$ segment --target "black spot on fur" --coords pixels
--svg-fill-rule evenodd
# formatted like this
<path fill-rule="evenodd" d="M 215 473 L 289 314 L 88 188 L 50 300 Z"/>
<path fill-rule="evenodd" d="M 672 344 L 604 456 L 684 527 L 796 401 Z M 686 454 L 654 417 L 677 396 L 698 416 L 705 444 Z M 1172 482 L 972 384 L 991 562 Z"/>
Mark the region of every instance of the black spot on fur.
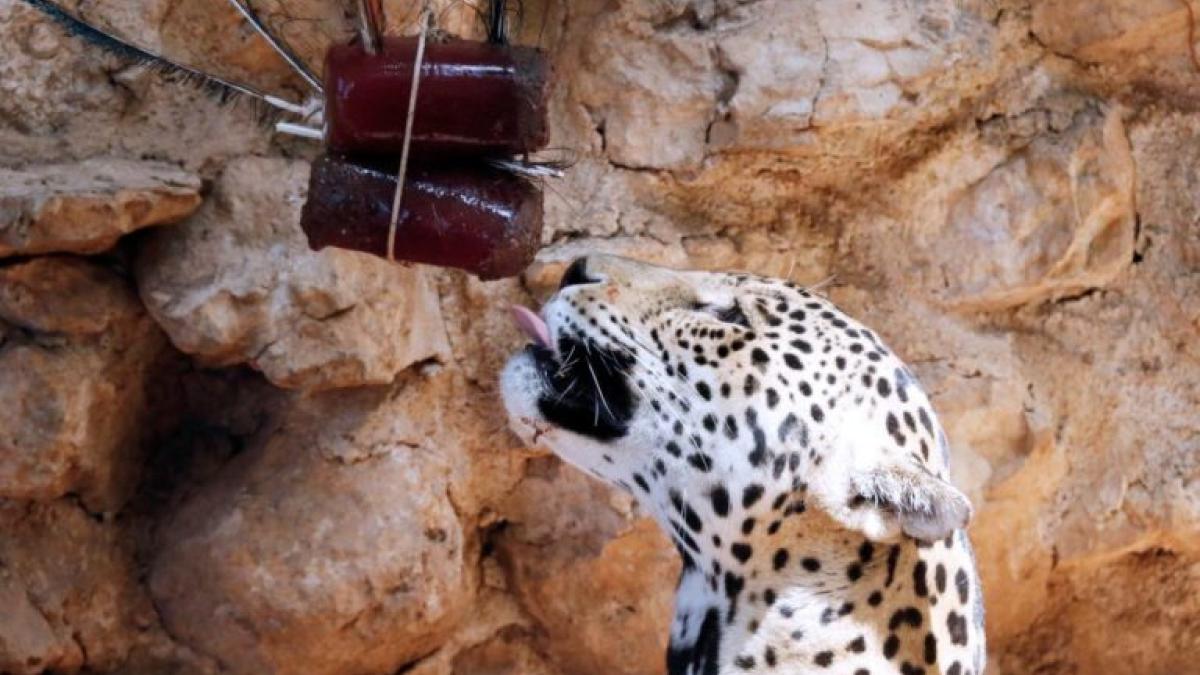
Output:
<path fill-rule="evenodd" d="M 743 394 L 748 397 L 756 393 L 759 387 L 759 383 L 756 377 L 752 374 L 748 374 L 743 384 Z"/>
<path fill-rule="evenodd" d="M 725 437 L 730 440 L 735 440 L 738 435 L 738 426 L 735 418 L 731 415 L 727 415 L 724 422 L 723 429 Z"/>
<path fill-rule="evenodd" d="M 754 505 L 763 495 L 764 489 L 762 485 L 753 482 L 744 489 L 742 499 L 742 506 L 747 509 Z"/>
<path fill-rule="evenodd" d="M 732 554 L 738 561 L 744 564 L 749 560 L 753 553 L 753 549 L 749 544 L 742 542 L 735 542 L 730 548 Z"/>
<path fill-rule="evenodd" d="M 926 576 L 927 570 L 927 565 L 925 561 L 921 560 L 916 563 L 913 570 L 913 575 L 914 591 L 918 597 L 926 597 L 928 594 L 928 588 Z"/>
<path fill-rule="evenodd" d="M 889 621 L 889 630 L 894 631 L 903 626 L 907 625 L 914 628 L 918 628 L 922 625 L 923 616 L 918 608 L 912 606 L 897 610 L 893 613 Z"/>
<path fill-rule="evenodd" d="M 932 633 L 927 633 L 924 644 L 924 660 L 927 665 L 932 665 L 936 663 L 937 659 L 937 643 L 935 635 Z"/>
<path fill-rule="evenodd" d="M 753 365 L 765 371 L 766 364 L 769 362 L 769 357 L 762 348 L 755 347 L 751 352 L 751 361 Z"/>
<path fill-rule="evenodd" d="M 949 632 L 952 644 L 962 646 L 967 645 L 967 625 L 965 617 L 952 610 L 947 617 L 947 628 Z"/>
<path fill-rule="evenodd" d="M 884 643 L 883 650 L 884 655 L 887 659 L 891 659 L 895 657 L 899 650 L 900 644 L 899 638 L 894 634 L 890 634 Z"/>
<path fill-rule="evenodd" d="M 871 542 L 865 541 L 860 545 L 859 552 L 859 560 L 865 564 L 870 562 L 873 556 L 874 551 L 874 547 Z"/>
<path fill-rule="evenodd" d="M 887 561 L 887 573 L 885 583 L 885 587 L 890 587 L 894 579 L 894 575 L 900 553 L 900 548 L 897 544 L 891 547 Z"/>
<path fill-rule="evenodd" d="M 924 407 L 918 408 L 918 418 L 921 424 L 931 436 L 934 433 L 930 417 Z"/>
<path fill-rule="evenodd" d="M 728 492 L 724 486 L 718 485 L 712 489 L 709 495 L 715 514 L 720 517 L 724 517 L 728 515 L 729 511 L 729 497 Z"/>
<path fill-rule="evenodd" d="M 649 486 L 643 476 L 638 473 L 634 473 L 633 478 L 636 484 L 645 492 L 649 493 L 650 491 Z"/>
<path fill-rule="evenodd" d="M 784 443 L 800 423 L 795 414 L 789 413 L 781 424 L 778 430 L 778 440 Z"/>
<path fill-rule="evenodd" d="M 697 452 L 689 455 L 687 460 L 690 465 L 702 472 L 710 472 L 713 466 L 713 460 L 708 454 L 701 452 Z"/>

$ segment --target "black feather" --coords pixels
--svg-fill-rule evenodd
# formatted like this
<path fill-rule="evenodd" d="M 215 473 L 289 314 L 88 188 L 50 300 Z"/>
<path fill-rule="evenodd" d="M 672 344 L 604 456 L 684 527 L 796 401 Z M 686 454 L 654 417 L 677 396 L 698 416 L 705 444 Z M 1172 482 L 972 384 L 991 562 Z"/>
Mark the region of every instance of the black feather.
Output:
<path fill-rule="evenodd" d="M 222 103 L 235 103 L 246 101 L 252 104 L 259 119 L 265 123 L 273 123 L 283 111 L 269 103 L 265 93 L 249 86 L 229 81 L 174 61 L 124 41 L 69 14 L 56 4 L 45 0 L 23 0 L 29 5 L 40 11 L 62 26 L 68 34 L 82 39 L 122 59 L 145 66 L 165 76 L 171 81 L 191 85 L 212 96 Z"/>

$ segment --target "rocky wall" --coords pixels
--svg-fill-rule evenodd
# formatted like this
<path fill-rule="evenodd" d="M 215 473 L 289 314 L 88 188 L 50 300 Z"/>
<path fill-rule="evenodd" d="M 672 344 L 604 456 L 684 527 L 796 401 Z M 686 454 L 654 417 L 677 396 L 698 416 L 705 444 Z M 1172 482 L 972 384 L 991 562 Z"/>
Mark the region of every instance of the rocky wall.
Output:
<path fill-rule="evenodd" d="M 569 171 L 546 186 L 546 249 L 522 278 L 484 283 L 457 272 L 391 264 L 353 252 L 309 252 L 296 224 L 314 146 L 271 134 L 248 105 L 228 105 L 71 39 L 20 0 L 0 0 L 0 608 L 0 672 L 495 675 L 660 675 L 678 560 L 665 539 L 628 498 L 519 443 L 507 432 L 494 381 L 501 362 L 522 341 L 505 316 L 508 303 L 543 300 L 566 261 L 585 251 L 612 251 L 675 266 L 747 270 L 815 285 L 876 329 L 916 369 L 952 441 L 954 477 L 977 505 L 972 533 L 987 598 L 991 674 L 1190 673 L 1200 661 L 1200 39 L 1200 3 L 1190 0 L 525 0 L 515 37 L 550 51 L 558 77 L 552 93 L 552 144 L 574 159 Z M 305 89 L 225 4 L 192 0 L 64 2 L 95 22 L 172 56 L 295 98 Z M 348 34 L 347 3 L 306 0 L 257 5 L 310 58 Z M 479 35 L 470 4 L 435 2 L 439 27 L 459 35 Z M 388 1 L 393 30 L 412 32 L 416 4 Z"/>

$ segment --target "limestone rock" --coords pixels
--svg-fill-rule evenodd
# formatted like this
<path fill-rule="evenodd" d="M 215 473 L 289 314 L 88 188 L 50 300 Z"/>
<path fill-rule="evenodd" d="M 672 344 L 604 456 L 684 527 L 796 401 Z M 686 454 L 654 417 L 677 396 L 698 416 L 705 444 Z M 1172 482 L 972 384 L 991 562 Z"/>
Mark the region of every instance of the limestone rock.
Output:
<path fill-rule="evenodd" d="M 144 227 L 175 222 L 189 215 L 200 203 L 198 178 L 171 165 L 114 160 L 89 160 L 78 164 L 38 166 L 18 170 L 0 169 L 0 257 L 55 252 L 94 253 L 110 248 L 121 236 Z"/>
<path fill-rule="evenodd" d="M 1170 640 L 1193 650 L 1190 629 L 1198 608 L 1167 591 L 1189 582 L 1197 562 L 1198 507 L 1191 484 L 1197 474 L 1194 412 L 1200 404 L 1193 336 L 1200 305 L 1190 288 L 1200 253 L 1195 238 L 1200 188 L 1193 170 L 1200 127 L 1191 115 L 1154 114 L 1125 126 L 1115 144 L 1104 141 L 1119 123 L 1085 104 L 1060 123 L 1033 132 L 1037 140 L 982 141 L 975 131 L 949 144 L 885 193 L 911 200 L 898 210 L 879 203 L 846 229 L 837 263 L 851 283 L 834 290 L 838 301 L 873 325 L 911 363 L 930 392 L 951 440 L 954 474 L 974 496 L 978 517 L 971 529 L 988 604 L 989 646 L 1000 671 L 1089 672 L 1107 658 L 1116 672 L 1173 672 L 1180 667 Z M 1136 598 L 1160 593 L 1152 603 L 1164 611 L 1151 618 Z M 1069 279 L 1081 279 L 1090 291 L 1058 292 Z M 1140 567 L 1155 589 L 1132 590 Z M 1014 173 L 1012 160 L 1034 162 Z"/>
<path fill-rule="evenodd" d="M 415 675 L 651 675 L 661 671 L 677 562 L 665 539 L 627 498 L 536 452 L 506 433 L 495 371 L 522 339 L 505 314 L 506 305 L 541 301 L 574 255 L 603 249 L 686 268 L 741 269 L 815 286 L 873 327 L 914 369 L 949 433 L 954 480 L 972 496 L 977 518 L 971 528 L 987 600 L 991 673 L 1185 673 L 1195 663 L 1200 562 L 1200 78 L 1181 0 L 575 0 L 524 4 L 516 41 L 546 47 L 558 77 L 550 99 L 552 144 L 575 159 L 563 178 L 546 182 L 546 248 L 523 278 L 484 282 L 454 272 L 392 267 L 356 254 L 309 253 L 295 227 L 305 168 L 298 161 L 236 158 L 212 186 L 212 196 L 188 222 L 139 234 L 135 269 L 143 300 L 198 367 L 181 378 L 184 420 L 149 458 L 142 485 L 132 475 L 116 481 L 137 499 L 84 497 L 89 511 L 127 504 L 116 514 L 87 519 L 68 499 L 15 505 L 0 537 L 0 670 L 204 673 L 186 664 L 188 648 L 219 658 L 226 673 L 408 673 Z M 157 157 L 210 179 L 233 157 L 306 156 L 316 147 L 272 137 L 246 109 L 223 105 L 68 37 L 23 3 L 0 0 L 0 166 L 57 165 L 89 157 Z M 136 396 L 92 394 L 96 381 L 139 382 L 133 363 L 151 363 L 134 327 L 151 322 L 109 318 L 110 274 L 76 276 L 61 261 L 7 262 L 0 274 L 48 290 L 0 296 L 0 442 L 40 447 L 37 464 L 0 448 L 0 473 L 44 501 L 144 462 L 61 439 L 112 439 L 96 410 L 147 421 Z M 65 2 L 107 22 L 124 36 L 293 97 L 304 90 L 226 4 Z M 92 607 L 38 595 L 60 559 L 90 560 L 134 542 L 177 644 L 141 640 L 155 630 L 138 611 L 104 610 L 110 637 L 75 629 Z M 255 0 L 308 58 L 346 36 L 342 9 L 324 0 Z M 435 0 L 438 27 L 460 35 L 480 35 L 470 3 Z M 387 0 L 391 33 L 412 34 L 416 17 L 411 3 Z M 125 585 L 93 582 L 95 565 L 72 568 L 83 594 Z M 271 383 L 306 389 L 347 388 L 304 396 Z"/>
<path fill-rule="evenodd" d="M 1083 67 L 1075 78 L 1096 89 L 1117 97 L 1129 97 L 1132 92 L 1149 90 L 1159 97 L 1193 107 L 1200 103 L 1195 89 L 1200 80 L 1200 44 L 1196 40 L 1200 8 L 1183 0 L 1065 0 L 1067 1 L 1032 4 L 1031 34 L 1051 53 L 1067 60 L 1070 64 Z"/>
<path fill-rule="evenodd" d="M 167 629 L 176 639 L 215 659 L 234 673 L 384 674 L 436 649 L 447 637 L 471 598 L 471 574 L 465 567 L 464 533 L 447 494 L 447 471 L 440 458 L 413 426 L 422 414 L 420 399 L 414 401 L 403 384 L 397 391 L 371 390 L 325 394 L 317 400 L 299 400 L 279 424 L 260 434 L 260 442 L 239 455 L 160 524 L 149 584 Z"/>
<path fill-rule="evenodd" d="M 248 106 L 232 107 L 188 84 L 170 81 L 154 71 L 110 55 L 84 40 L 73 37 L 25 2 L 7 0 L 0 4 L 0 81 L 0 143 L 5 149 L 0 161 L 3 166 L 68 162 L 99 156 L 154 157 L 209 174 L 217 162 L 239 154 L 265 151 L 269 136 Z M 110 17 L 119 35 L 155 49 L 162 41 L 152 33 L 168 25 L 173 3 L 156 0 L 135 5 L 106 4 L 88 18 Z M 218 50 L 218 45 L 241 44 L 247 52 L 263 54 L 255 34 L 243 30 L 232 40 L 229 29 L 219 34 L 210 26 L 229 16 L 231 6 L 212 7 L 213 15 L 207 22 L 192 21 L 164 51 L 187 62 L 177 45 L 191 38 L 195 51 L 230 53 L 229 46 Z M 280 69 L 279 62 L 261 58 L 256 69 Z M 202 45 L 195 38 L 205 33 L 211 41 Z"/>
<path fill-rule="evenodd" d="M 156 368 L 160 368 L 167 343 L 126 282 L 99 266 L 73 258 L 39 258 L 0 269 L 0 388 L 0 498 L 51 499 L 70 493 L 78 494 L 91 510 L 116 510 L 135 489 L 147 430 L 152 429 L 150 406 Z"/>
<path fill-rule="evenodd" d="M 100 672 L 118 667 L 155 622 L 154 610 L 137 580 L 137 572 L 127 543 L 123 543 L 123 533 L 111 523 L 97 523 L 78 507 L 64 500 L 39 504 L 0 500 L 0 595 L 5 610 L 0 613 L 0 671 L 17 675 L 35 675 L 49 670 L 55 672 L 76 672 L 85 665 Z"/>
<path fill-rule="evenodd" d="M 930 250 L 955 255 L 971 248 L 970 239 L 988 243 L 987 255 L 969 260 L 957 259 L 946 275 L 952 285 L 947 301 L 961 311 L 987 311 L 1055 298 L 1107 285 L 1132 262 L 1135 220 L 1134 195 L 1135 170 L 1120 111 L 1113 109 L 1102 121 L 1084 122 L 1080 131 L 1038 141 L 1005 161 L 950 205 L 947 227 L 938 235 L 939 243 Z M 951 260 L 939 260 L 943 270 L 949 270 Z"/>
<path fill-rule="evenodd" d="M 194 217 L 179 226 L 153 233 L 138 256 L 137 275 L 142 299 L 178 348 L 209 365 L 250 364 L 278 386 L 313 390 L 387 383 L 410 364 L 443 355 L 448 348 L 436 294 L 421 267 L 395 265 L 364 254 L 334 249 L 312 252 L 299 228 L 299 212 L 307 192 L 307 165 L 283 160 L 246 158 L 230 164 L 218 181 L 213 196 Z"/>
<path fill-rule="evenodd" d="M 551 654 L 562 673 L 663 673 L 669 625 L 680 564 L 677 554 L 653 521 L 632 513 L 632 498 L 607 488 L 553 458 L 532 461 L 524 480 L 513 492 L 505 509 L 510 525 L 497 541 L 515 594 L 546 636 L 537 645 Z"/>

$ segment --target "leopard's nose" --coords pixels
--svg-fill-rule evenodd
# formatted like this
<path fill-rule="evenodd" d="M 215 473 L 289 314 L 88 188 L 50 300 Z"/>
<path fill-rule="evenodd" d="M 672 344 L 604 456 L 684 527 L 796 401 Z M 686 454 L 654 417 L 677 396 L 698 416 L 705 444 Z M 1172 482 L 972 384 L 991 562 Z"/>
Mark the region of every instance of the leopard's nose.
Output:
<path fill-rule="evenodd" d="M 597 283 L 601 280 L 588 276 L 587 270 L 587 257 L 581 257 L 574 260 L 565 271 L 560 281 L 559 288 L 561 290 L 570 286 Z"/>

